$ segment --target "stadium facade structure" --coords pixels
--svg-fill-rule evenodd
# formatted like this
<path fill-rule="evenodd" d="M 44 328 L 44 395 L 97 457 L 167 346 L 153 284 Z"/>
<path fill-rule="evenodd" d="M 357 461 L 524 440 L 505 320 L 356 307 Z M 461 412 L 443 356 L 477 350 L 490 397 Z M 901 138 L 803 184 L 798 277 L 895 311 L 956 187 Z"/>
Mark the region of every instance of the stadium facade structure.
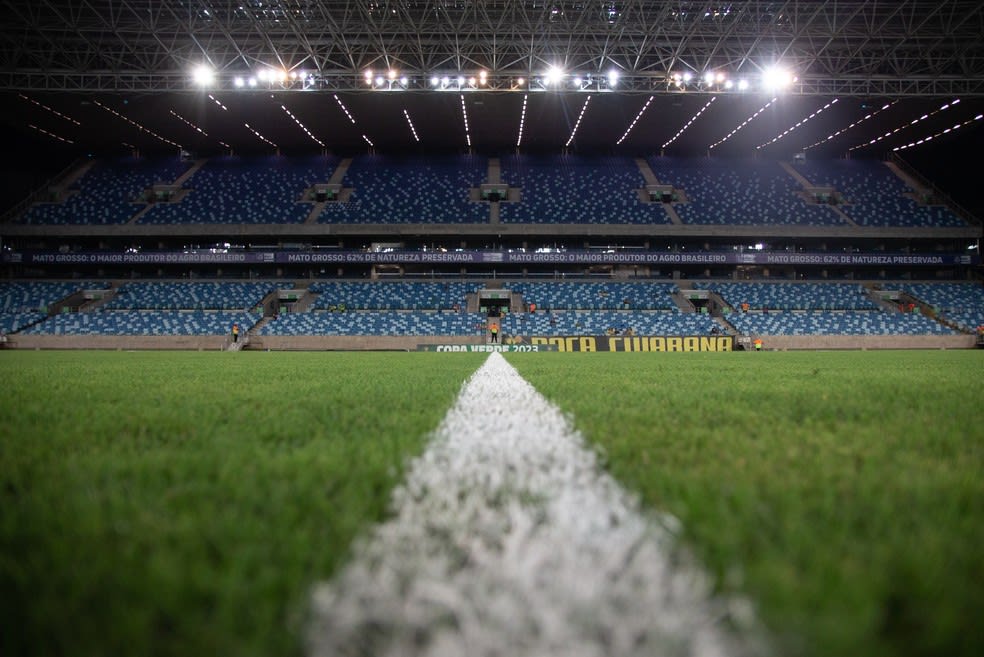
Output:
<path fill-rule="evenodd" d="M 9 4 L 0 80 L 7 130 L 61 161 L 84 155 L 10 213 L 1 227 L 7 277 L 114 282 L 110 290 L 133 278 L 289 281 L 299 288 L 334 279 L 473 282 L 498 290 L 503 280 L 669 281 L 678 295 L 706 281 L 849 281 L 889 289 L 894 281 L 979 281 L 981 222 L 908 163 L 908 147 L 939 153 L 980 136 L 984 101 L 984 10 L 977 2 L 622 2 L 586 3 L 493 2 L 81 3 L 66 1 Z M 890 218 L 883 218 L 845 174 L 843 158 L 887 161 L 875 165 L 899 186 Z M 230 189 L 221 167 L 246 166 L 248 182 L 265 157 L 270 171 L 323 161 L 322 177 L 300 175 L 278 196 L 258 182 Z M 118 197 L 86 196 L 85 182 L 106 169 L 138 204 L 120 210 Z M 782 93 L 761 88 L 763 71 L 778 62 L 792 72 Z M 260 297 L 262 312 L 291 306 L 272 289 Z M 453 179 L 455 205 L 425 195 Z M 192 80 L 191 69 L 208 65 L 209 87 Z M 385 182 L 402 174 L 411 184 L 399 190 Z M 708 296 L 695 292 L 693 306 L 706 307 Z M 75 295 L 73 310 L 93 303 Z M 711 299 L 733 305 L 712 289 Z M 150 180 L 133 173 L 148 167 Z"/>

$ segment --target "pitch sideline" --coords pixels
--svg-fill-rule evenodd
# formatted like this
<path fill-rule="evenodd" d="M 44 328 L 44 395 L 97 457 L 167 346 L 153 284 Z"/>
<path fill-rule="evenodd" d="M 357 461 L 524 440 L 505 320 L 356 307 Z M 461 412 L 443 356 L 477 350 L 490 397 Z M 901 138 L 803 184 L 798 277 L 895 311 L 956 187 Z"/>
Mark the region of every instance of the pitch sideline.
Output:
<path fill-rule="evenodd" d="M 331 581 L 315 588 L 308 632 L 308 653 L 314 657 L 334 655 L 562 655 L 570 657 L 656 655 L 734 656 L 750 653 L 749 645 L 723 628 L 727 605 L 710 597 L 708 579 L 674 544 L 675 519 L 641 514 L 634 500 L 603 469 L 560 410 L 544 398 L 499 354 L 494 352 L 465 385 L 424 453 L 410 464 L 405 482 L 393 492 L 393 517 L 373 530 L 357 547 L 354 559 Z"/>

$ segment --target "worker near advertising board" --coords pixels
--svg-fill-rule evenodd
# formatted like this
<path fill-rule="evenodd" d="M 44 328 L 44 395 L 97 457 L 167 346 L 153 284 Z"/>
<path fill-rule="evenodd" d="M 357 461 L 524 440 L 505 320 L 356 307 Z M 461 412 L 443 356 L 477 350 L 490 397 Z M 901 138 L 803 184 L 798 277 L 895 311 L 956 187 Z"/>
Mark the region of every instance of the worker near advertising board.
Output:
<path fill-rule="evenodd" d="M 755 351 L 759 352 L 762 351 L 763 346 L 763 342 L 761 338 L 755 338 L 753 342 Z"/>
<path fill-rule="evenodd" d="M 494 323 L 490 325 L 491 342 L 495 343 L 498 342 L 498 334 L 499 328 L 497 324 Z"/>

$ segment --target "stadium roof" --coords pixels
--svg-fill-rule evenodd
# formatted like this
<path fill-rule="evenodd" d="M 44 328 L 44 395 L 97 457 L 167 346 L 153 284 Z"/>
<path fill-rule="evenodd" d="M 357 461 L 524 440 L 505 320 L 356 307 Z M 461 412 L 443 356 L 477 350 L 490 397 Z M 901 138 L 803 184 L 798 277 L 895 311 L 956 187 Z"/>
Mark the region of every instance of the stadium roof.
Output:
<path fill-rule="evenodd" d="M 732 155 L 883 156 L 906 145 L 923 154 L 982 142 L 984 101 L 984 4 L 974 0 L 724 2 L 607 0 L 586 2 L 415 0 L 34 0 L 2 3 L 5 19 L 0 31 L 0 123 L 16 144 L 38 144 L 47 152 L 93 153 L 174 151 L 179 147 L 194 153 L 243 152 L 409 152 L 541 150 L 638 154 Z M 766 89 L 763 77 L 780 66 L 782 89 Z"/>

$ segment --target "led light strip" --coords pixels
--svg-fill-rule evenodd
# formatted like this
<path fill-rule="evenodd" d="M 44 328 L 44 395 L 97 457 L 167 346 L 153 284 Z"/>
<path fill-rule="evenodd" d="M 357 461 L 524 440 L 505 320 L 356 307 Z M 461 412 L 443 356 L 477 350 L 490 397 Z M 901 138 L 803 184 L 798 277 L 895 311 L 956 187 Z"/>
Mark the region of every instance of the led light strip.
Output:
<path fill-rule="evenodd" d="M 302 122 L 283 105 L 280 106 L 290 118 L 294 120 L 297 125 L 314 141 L 324 148 L 326 147 L 324 143 L 319 139 L 312 134 Z"/>
<path fill-rule="evenodd" d="M 670 139 L 661 146 L 665 148 L 671 144 L 683 134 L 695 121 L 703 112 L 705 112 L 716 99 L 716 95 L 712 97 L 671 139 Z"/>
<path fill-rule="evenodd" d="M 420 142 L 419 136 L 418 136 L 409 114 L 407 110 L 404 108 L 403 112 L 410 129 L 415 141 Z"/>
<path fill-rule="evenodd" d="M 163 142 L 181 149 L 181 145 L 161 136 L 129 118 L 96 100 L 94 103 L 98 106 L 136 127 L 139 130 L 147 133 Z"/>
<path fill-rule="evenodd" d="M 943 135 L 948 134 L 974 122 L 984 119 L 984 114 L 978 114 L 977 116 L 957 124 L 940 132 L 934 134 L 914 142 L 898 147 L 893 148 L 893 151 L 905 150 L 928 142 Z"/>
<path fill-rule="evenodd" d="M 69 139 L 60 136 L 47 130 L 41 128 L 33 124 L 28 124 L 30 128 L 31 128 L 45 135 L 53 138 L 60 141 L 70 144 L 74 144 L 75 142 Z"/>
<path fill-rule="evenodd" d="M 364 134 L 363 133 L 362 137 L 369 145 L 370 147 L 374 147 L 374 145 L 372 141 Z"/>
<path fill-rule="evenodd" d="M 848 126 L 811 145 L 807 146 L 803 149 L 804 151 L 824 143 L 857 126 L 873 117 L 897 103 L 898 99 L 886 104 L 874 112 L 868 114 L 859 120 L 852 123 Z"/>
<path fill-rule="evenodd" d="M 23 94 L 18 94 L 20 98 L 40 107 L 62 119 L 72 123 L 78 126 L 83 125 L 78 121 L 46 105 Z"/>
<path fill-rule="evenodd" d="M 641 118 L 644 113 L 654 98 L 655 97 L 651 95 L 641 109 L 619 140 L 615 143 L 621 144 L 627 137 L 636 124 Z"/>
<path fill-rule="evenodd" d="M 334 94 L 334 97 L 338 104 L 354 126 L 356 122 L 354 118 L 349 111 L 337 94 Z"/>
<path fill-rule="evenodd" d="M 211 94 L 207 96 L 216 103 L 215 104 L 219 106 L 222 110 L 227 111 L 228 111 L 228 109 L 224 104 Z"/>
<path fill-rule="evenodd" d="M 899 132 L 919 123 L 959 103 L 960 99 L 956 99 L 943 105 L 939 108 L 907 123 L 897 127 L 893 130 L 888 132 L 881 136 L 871 140 L 865 143 L 856 145 L 848 149 L 849 152 L 870 146 L 896 134 Z"/>
<path fill-rule="evenodd" d="M 464 96 L 462 93 L 460 96 L 466 137 L 467 145 L 471 148 L 471 143 L 469 126 L 467 113 Z"/>
<path fill-rule="evenodd" d="M 170 114 L 180 120 L 193 129 L 205 136 L 208 136 L 208 133 L 201 128 L 177 113 L 173 110 L 169 110 Z"/>
<path fill-rule="evenodd" d="M 778 97 L 775 97 L 758 110 L 723 138 L 708 147 L 710 150 L 721 144 L 729 139 L 764 111 L 776 101 Z"/>
<path fill-rule="evenodd" d="M 836 98 L 822 107 L 818 109 L 808 116 L 787 129 L 769 141 L 762 144 L 755 148 L 758 150 L 775 143 L 820 114 L 827 109 L 837 103 L 839 99 Z"/>
<path fill-rule="evenodd" d="M 574 139 L 577 131 L 582 120 L 586 110 L 589 102 L 591 98 L 591 95 L 588 95 L 585 100 L 577 120 L 574 126 L 570 136 L 565 145 L 565 147 L 569 146 Z"/>
<path fill-rule="evenodd" d="M 528 94 L 524 94 L 522 111 L 521 116 L 517 141 L 515 146 L 519 147 L 521 143 L 523 135 L 525 121 L 525 117 L 527 106 Z"/>
<path fill-rule="evenodd" d="M 244 126 L 260 139 L 266 143 L 274 147 L 274 148 L 278 148 L 277 144 L 274 143 L 265 137 L 253 128 L 247 123 L 244 123 Z"/>

